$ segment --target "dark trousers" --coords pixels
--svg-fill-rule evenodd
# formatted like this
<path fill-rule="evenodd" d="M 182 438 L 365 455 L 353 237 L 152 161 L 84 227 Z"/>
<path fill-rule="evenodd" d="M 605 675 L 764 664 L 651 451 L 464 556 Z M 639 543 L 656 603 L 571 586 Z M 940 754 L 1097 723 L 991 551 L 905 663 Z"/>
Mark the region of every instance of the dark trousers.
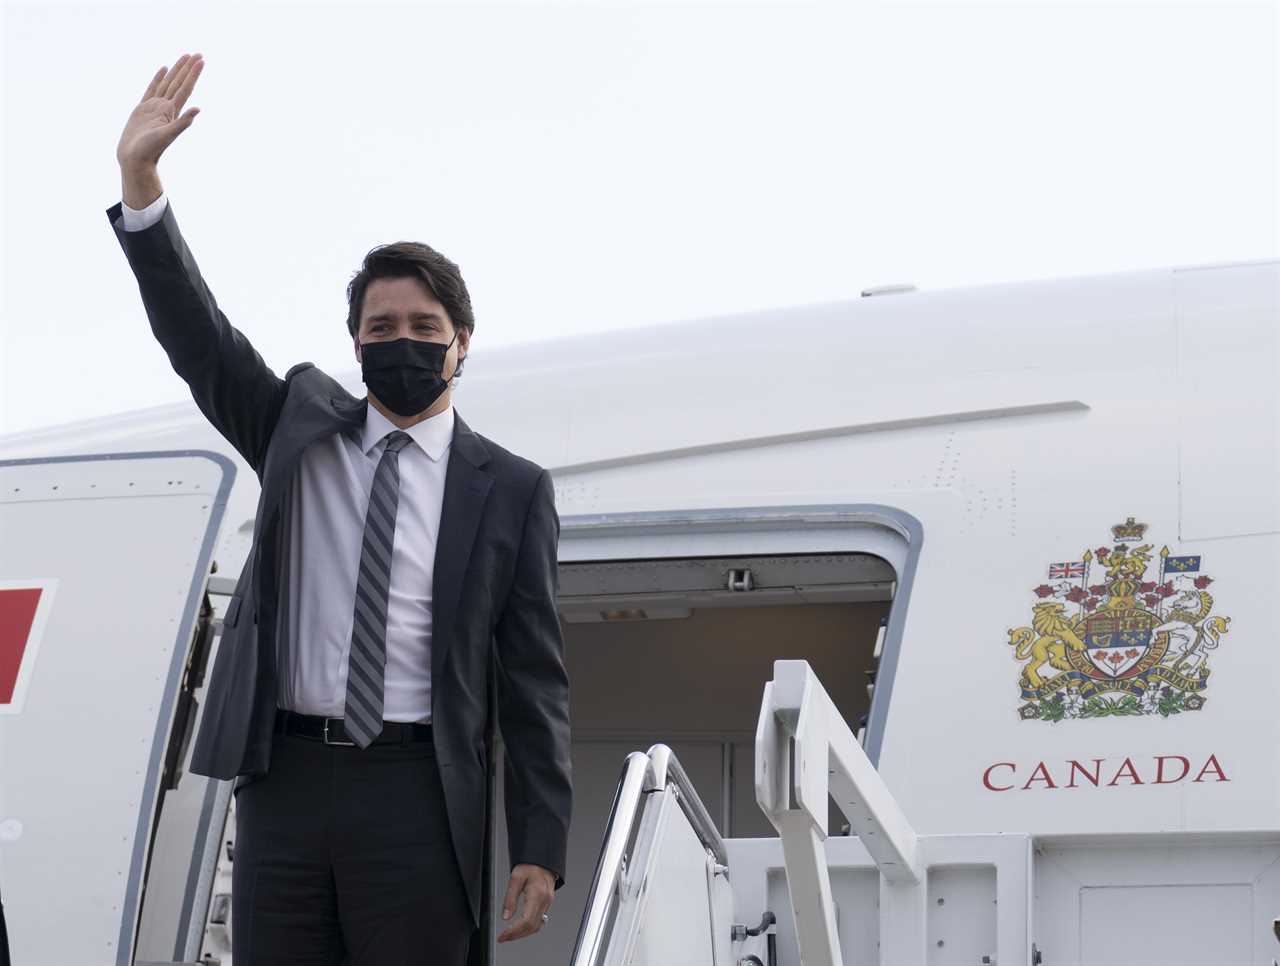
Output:
<path fill-rule="evenodd" d="M 305 737 L 276 733 L 273 740 L 269 773 L 237 790 L 232 897 L 232 953 L 237 966 L 464 966 L 473 923 L 448 827 L 440 775 L 431 741 L 356 747 L 333 746 Z"/>

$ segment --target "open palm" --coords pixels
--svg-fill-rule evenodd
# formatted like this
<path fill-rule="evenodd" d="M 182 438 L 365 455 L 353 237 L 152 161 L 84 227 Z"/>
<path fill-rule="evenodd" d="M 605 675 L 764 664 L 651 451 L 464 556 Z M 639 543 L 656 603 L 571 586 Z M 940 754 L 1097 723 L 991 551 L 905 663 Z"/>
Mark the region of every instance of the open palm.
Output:
<path fill-rule="evenodd" d="M 172 68 L 161 67 L 150 82 L 139 104 L 135 107 L 126 124 L 117 147 L 117 160 L 123 166 L 156 164 L 160 156 L 181 132 L 189 126 L 200 109 L 195 107 L 181 113 L 203 67 L 202 56 L 198 53 L 192 55 L 183 54 Z"/>

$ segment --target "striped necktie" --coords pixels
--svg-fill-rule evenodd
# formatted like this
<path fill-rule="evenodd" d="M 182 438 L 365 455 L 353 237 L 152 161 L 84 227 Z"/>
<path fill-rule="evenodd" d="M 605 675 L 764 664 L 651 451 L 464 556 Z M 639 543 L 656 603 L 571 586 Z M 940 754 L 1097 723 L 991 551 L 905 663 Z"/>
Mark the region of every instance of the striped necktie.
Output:
<path fill-rule="evenodd" d="M 413 438 L 398 430 L 388 434 L 386 447 L 376 470 L 369 500 L 355 594 L 354 620 L 348 668 L 344 727 L 348 738 L 364 749 L 383 729 L 383 719 L 386 646 L 385 638 L 393 540 L 399 493 L 398 453 Z"/>

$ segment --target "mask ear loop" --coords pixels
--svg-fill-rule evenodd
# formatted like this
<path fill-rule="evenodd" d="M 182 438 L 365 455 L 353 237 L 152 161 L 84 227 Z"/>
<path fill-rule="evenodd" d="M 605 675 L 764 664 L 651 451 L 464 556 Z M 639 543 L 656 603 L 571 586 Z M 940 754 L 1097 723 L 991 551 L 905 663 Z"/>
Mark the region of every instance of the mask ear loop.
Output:
<path fill-rule="evenodd" d="M 448 345 L 446 346 L 444 356 L 447 357 L 447 353 L 456 340 L 459 330 L 455 325 L 455 334 Z M 451 385 L 457 373 L 457 365 L 455 365 L 455 374 L 449 378 L 448 383 Z M 442 364 L 441 377 L 443 372 L 444 359 L 442 356 Z"/>

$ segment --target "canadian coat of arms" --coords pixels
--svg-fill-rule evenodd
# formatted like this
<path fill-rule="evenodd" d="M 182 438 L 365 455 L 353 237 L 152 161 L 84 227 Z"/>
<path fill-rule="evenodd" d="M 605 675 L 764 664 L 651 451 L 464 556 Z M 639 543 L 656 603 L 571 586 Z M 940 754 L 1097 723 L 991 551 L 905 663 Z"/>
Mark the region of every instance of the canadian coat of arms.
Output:
<path fill-rule="evenodd" d="M 1214 602 L 1207 588 L 1213 579 L 1201 571 L 1201 556 L 1170 556 L 1168 546 L 1160 548 L 1158 564 L 1153 565 L 1153 544 L 1129 545 L 1141 541 L 1148 526 L 1131 518 L 1111 528 L 1116 544 L 1085 551 L 1081 560 L 1050 564 L 1047 581 L 1033 589 L 1040 601 L 1034 604 L 1031 625 L 1008 630 L 1013 657 L 1023 664 L 1019 685 L 1024 702 L 1017 712 L 1023 720 L 1103 717 L 1121 715 L 1169 715 L 1203 708 L 1209 675 L 1208 656 L 1228 629 L 1230 618 L 1211 614 Z M 1095 568 L 1106 571 L 1101 583 L 1089 583 Z"/>

